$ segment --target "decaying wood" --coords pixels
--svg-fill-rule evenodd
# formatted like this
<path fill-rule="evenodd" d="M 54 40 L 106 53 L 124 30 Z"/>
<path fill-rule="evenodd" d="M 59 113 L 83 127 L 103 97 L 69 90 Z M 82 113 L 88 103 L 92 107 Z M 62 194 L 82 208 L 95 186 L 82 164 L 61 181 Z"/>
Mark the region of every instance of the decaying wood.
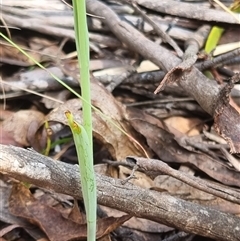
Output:
<path fill-rule="evenodd" d="M 177 228 L 187 232 L 198 234 L 203 236 L 223 240 L 235 241 L 240 240 L 240 218 L 206 207 L 201 206 L 150 190 L 139 188 L 127 182 L 124 186 L 120 180 L 115 179 L 97 174 L 97 193 L 98 203 L 110 207 L 126 212 L 135 216 L 145 218 Z M 52 191 L 67 194 L 75 197 L 81 199 L 82 197 L 79 174 L 77 165 L 70 165 L 65 163 L 54 161 L 33 151 L 11 146 L 0 145 L 1 152 L 0 159 L 0 172 L 4 173 L 19 180 L 27 182 Z M 217 222 L 209 222 L 212 220 L 217 220 Z"/>

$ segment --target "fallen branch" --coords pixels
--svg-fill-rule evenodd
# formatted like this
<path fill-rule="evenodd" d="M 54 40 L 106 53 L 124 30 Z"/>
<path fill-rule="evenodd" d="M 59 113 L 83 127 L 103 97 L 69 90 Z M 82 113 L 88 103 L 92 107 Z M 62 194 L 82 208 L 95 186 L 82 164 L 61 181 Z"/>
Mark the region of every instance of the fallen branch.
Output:
<path fill-rule="evenodd" d="M 97 174 L 97 193 L 98 203 L 110 207 L 126 212 L 137 217 L 145 218 L 177 228 L 186 232 L 192 233 L 220 240 L 231 241 L 235 241 L 240 240 L 240 218 L 206 207 L 198 205 L 179 199 L 170 196 L 165 194 L 140 188 L 128 183 L 123 186 L 121 180 L 115 179 Z M 0 145 L 1 154 L 0 157 L 0 172 L 12 177 L 52 191 L 67 194 L 82 200 L 81 186 L 80 185 L 78 167 L 57 161 L 51 159 L 31 150 L 27 150 L 17 147 Z"/>
<path fill-rule="evenodd" d="M 162 13 L 172 15 L 174 15 L 178 17 L 181 17 L 193 19 L 197 19 L 203 21 L 209 21 L 209 22 L 213 21 L 222 23 L 235 24 L 239 24 L 238 17 L 236 13 L 235 17 L 226 12 L 222 10 L 212 9 L 204 7 L 202 4 L 190 3 L 182 2 L 178 2 L 171 0 L 160 0 L 162 1 L 154 0 L 136 0 L 136 3 L 149 9 Z"/>

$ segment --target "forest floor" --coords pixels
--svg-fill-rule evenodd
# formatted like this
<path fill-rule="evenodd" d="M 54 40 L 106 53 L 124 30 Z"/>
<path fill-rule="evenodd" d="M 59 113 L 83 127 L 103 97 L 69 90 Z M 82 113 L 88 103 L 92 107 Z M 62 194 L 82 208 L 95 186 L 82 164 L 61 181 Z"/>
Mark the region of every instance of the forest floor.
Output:
<path fill-rule="evenodd" d="M 108 1 L 86 0 L 87 5 L 90 46 L 91 91 L 93 110 L 94 161 L 97 181 L 98 215 L 97 239 L 102 241 L 195 240 L 240 240 L 240 18 L 239 14 L 226 12 L 214 1 L 134 0 Z M 69 88 L 80 94 L 78 65 L 74 38 L 73 15 L 70 1 L 48 0 L 9 0 L 1 3 L 1 32 L 26 52 L 31 58 L 26 56 L 4 38 L 0 40 L 0 228 L 0 241 L 62 241 L 86 239 L 86 221 L 79 180 L 76 151 L 64 112 L 70 110 L 78 121 L 82 122 L 81 100 Z M 213 37 L 210 47 L 205 45 L 213 26 L 219 26 L 220 39 L 214 43 L 218 36 Z M 68 87 L 62 85 L 54 79 L 53 74 L 62 80 Z M 234 8 L 231 1 L 225 1 L 226 6 Z M 44 69 L 40 68 L 33 59 L 42 64 Z"/>

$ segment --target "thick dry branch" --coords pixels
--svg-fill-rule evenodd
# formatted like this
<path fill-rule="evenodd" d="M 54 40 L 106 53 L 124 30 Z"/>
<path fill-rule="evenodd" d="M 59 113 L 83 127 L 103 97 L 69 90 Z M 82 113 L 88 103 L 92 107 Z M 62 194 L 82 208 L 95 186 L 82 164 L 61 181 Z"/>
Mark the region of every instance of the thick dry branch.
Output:
<path fill-rule="evenodd" d="M 122 185 L 122 181 L 97 174 L 97 193 L 98 203 L 110 207 L 126 212 L 135 216 L 145 218 L 171 226 L 185 231 L 220 240 L 228 240 L 235 241 L 240 240 L 240 218 L 209 208 L 198 205 L 157 192 L 144 189 L 135 186 L 129 183 Z M 4 173 L 19 180 L 31 183 L 37 186 L 57 192 L 67 194 L 82 199 L 79 174 L 77 164 L 75 166 L 53 160 L 47 157 L 41 155 L 34 151 L 11 146 L 0 145 L 1 154 L 0 157 L 0 172 Z"/>
<path fill-rule="evenodd" d="M 136 2 L 140 5 L 150 9 L 156 11 L 167 14 L 172 15 L 179 17 L 202 20 L 203 21 L 211 21 L 223 23 L 234 24 L 239 24 L 239 21 L 237 21 L 238 16 L 236 13 L 236 18 L 231 15 L 228 13 L 222 10 L 210 9 L 205 7 L 201 4 L 188 3 L 182 2 L 178 2 L 171 0 L 136 0 Z"/>
<path fill-rule="evenodd" d="M 200 178 L 189 175 L 187 173 L 181 172 L 178 171 L 170 167 L 165 163 L 160 160 L 149 159 L 138 157 L 129 157 L 128 156 L 127 161 L 131 163 L 135 163 L 136 166 L 142 170 L 147 171 L 152 171 L 166 174 L 167 175 L 171 176 L 197 189 L 214 195 L 224 199 L 230 201 L 240 204 L 240 193 L 229 188 L 226 188 L 223 186 L 218 185 L 212 182 L 205 181 Z"/>
<path fill-rule="evenodd" d="M 221 55 L 209 60 L 207 60 L 203 62 L 197 63 L 195 66 L 200 70 L 204 70 L 215 66 L 218 65 L 222 66 L 224 62 L 230 61 L 231 60 L 235 58 L 233 57 L 237 57 L 240 56 L 240 48 L 238 48 L 236 49 Z"/>
<path fill-rule="evenodd" d="M 25 11 L 20 10 L 15 6 L 13 7 L 5 6 L 5 2 L 1 7 L 1 11 L 2 17 L 6 22 L 8 26 L 13 26 L 18 27 L 22 29 L 24 28 L 29 29 L 43 33 L 48 34 L 51 36 L 55 36 L 72 39 L 73 41 L 75 38 L 75 34 L 73 28 L 73 16 L 71 10 L 55 10 L 52 15 L 53 16 L 46 15 L 43 9 L 39 10 L 37 15 L 33 13 L 26 7 Z M 95 42 L 104 44 L 110 47 L 117 47 L 121 45 L 115 38 L 101 34 L 90 32 L 89 35 L 90 40 Z M 60 7 L 65 5 L 59 1 L 55 4 L 55 8 Z M 34 1 L 32 1 L 31 4 L 34 4 Z M 93 45 L 90 43 L 90 48 Z M 14 2 L 19 3 L 18 0 Z M 30 3 L 29 3 L 28 7 L 30 7 Z"/>

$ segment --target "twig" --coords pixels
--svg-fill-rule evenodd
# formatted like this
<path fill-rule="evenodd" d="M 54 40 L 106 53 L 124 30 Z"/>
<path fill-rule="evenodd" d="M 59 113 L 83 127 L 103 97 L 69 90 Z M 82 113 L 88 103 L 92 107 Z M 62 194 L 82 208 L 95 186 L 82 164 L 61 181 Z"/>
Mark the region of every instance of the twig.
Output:
<path fill-rule="evenodd" d="M 240 55 L 240 48 L 239 48 L 237 49 L 236 49 L 227 53 L 221 55 L 212 59 L 202 62 L 195 64 L 195 68 L 196 67 L 200 70 L 205 70 L 212 67 L 217 66 L 217 65 L 222 63 L 223 62 L 238 56 Z"/>

